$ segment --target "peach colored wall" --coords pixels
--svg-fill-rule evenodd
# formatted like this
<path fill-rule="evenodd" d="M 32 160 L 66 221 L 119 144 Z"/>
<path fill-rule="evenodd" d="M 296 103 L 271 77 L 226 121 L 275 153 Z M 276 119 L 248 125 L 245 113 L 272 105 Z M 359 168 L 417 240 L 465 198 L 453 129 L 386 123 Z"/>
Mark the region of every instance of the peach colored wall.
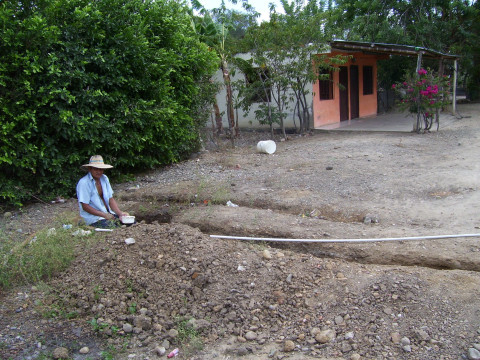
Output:
<path fill-rule="evenodd" d="M 358 91 L 359 95 L 359 117 L 363 117 L 377 114 L 377 60 L 379 57 L 372 55 L 368 55 L 361 53 L 349 53 L 354 57 L 342 66 L 347 66 L 349 70 L 349 83 L 350 81 L 350 65 L 357 65 L 359 72 L 359 87 Z M 340 92 L 338 84 L 339 80 L 339 72 L 333 72 L 333 78 L 334 86 L 333 99 L 329 100 L 319 100 L 319 81 L 315 82 L 313 86 L 313 104 L 314 128 L 329 124 L 340 123 L 340 111 L 339 106 L 340 96 Z M 363 95 L 363 66 L 373 66 L 373 94 L 369 95 Z M 349 119 L 351 119 L 350 97 L 350 85 L 348 91 Z M 334 56 L 340 54 L 337 52 L 331 52 L 328 56 Z M 345 55 L 346 53 L 341 53 Z"/>

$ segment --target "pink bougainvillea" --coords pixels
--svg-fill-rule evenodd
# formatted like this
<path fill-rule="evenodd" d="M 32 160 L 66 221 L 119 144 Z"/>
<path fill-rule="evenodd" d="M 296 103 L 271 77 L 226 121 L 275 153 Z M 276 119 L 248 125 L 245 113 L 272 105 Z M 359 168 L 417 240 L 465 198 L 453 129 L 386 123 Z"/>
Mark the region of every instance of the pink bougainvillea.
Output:
<path fill-rule="evenodd" d="M 448 76 L 435 76 L 433 72 L 422 68 L 414 76 L 410 75 L 406 76 L 404 81 L 392 85 L 392 89 L 394 89 L 400 97 L 399 106 L 403 109 L 407 109 L 412 115 L 417 116 L 417 131 L 423 130 L 427 131 L 431 128 L 437 109 L 441 109 L 447 105 L 449 101 L 450 85 Z M 420 122 L 423 118 L 423 124 Z"/>

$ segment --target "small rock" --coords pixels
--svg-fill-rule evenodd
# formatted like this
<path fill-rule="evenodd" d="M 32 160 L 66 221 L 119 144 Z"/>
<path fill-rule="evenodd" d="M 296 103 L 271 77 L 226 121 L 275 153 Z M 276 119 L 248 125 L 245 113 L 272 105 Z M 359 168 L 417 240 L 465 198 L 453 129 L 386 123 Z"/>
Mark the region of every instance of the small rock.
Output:
<path fill-rule="evenodd" d="M 323 344 L 326 343 L 333 341 L 335 339 L 336 335 L 335 331 L 331 329 L 326 329 L 328 330 L 325 330 L 318 332 L 315 336 L 316 341 Z"/>
<path fill-rule="evenodd" d="M 257 338 L 257 334 L 256 333 L 252 331 L 248 331 L 245 335 L 245 338 L 250 341 L 255 340 Z"/>
<path fill-rule="evenodd" d="M 146 316 L 143 316 L 141 315 L 134 318 L 134 323 L 135 327 L 142 328 L 140 329 L 146 330 L 150 330 L 152 327 L 152 319 Z"/>
<path fill-rule="evenodd" d="M 346 353 L 352 351 L 352 346 L 347 342 L 343 342 L 341 346 L 341 349 L 342 353 Z"/>
<path fill-rule="evenodd" d="M 127 238 L 126 240 L 125 238 L 125 242 L 128 246 L 129 245 L 135 244 L 135 239 L 133 238 Z"/>
<path fill-rule="evenodd" d="M 474 348 L 469 348 L 468 353 L 468 359 L 471 360 L 480 360 L 480 351 Z"/>
<path fill-rule="evenodd" d="M 412 350 L 410 345 L 405 345 L 401 348 L 406 352 L 411 352 Z"/>
<path fill-rule="evenodd" d="M 244 337 L 240 336 L 238 336 L 237 339 L 237 341 L 241 343 L 245 343 L 247 341 Z"/>
<path fill-rule="evenodd" d="M 295 349 L 295 345 L 293 341 L 289 340 L 286 340 L 284 343 L 284 352 L 291 352 Z"/>
<path fill-rule="evenodd" d="M 350 360 L 360 360 L 361 358 L 361 357 L 358 353 L 354 353 L 350 356 Z"/>
<path fill-rule="evenodd" d="M 401 341 L 401 335 L 397 332 L 395 332 L 391 334 L 391 341 L 395 344 L 399 344 Z"/>
<path fill-rule="evenodd" d="M 427 341 L 431 338 L 430 337 L 426 331 L 422 330 L 416 330 L 415 332 L 415 336 L 418 340 L 423 341 Z"/>
<path fill-rule="evenodd" d="M 341 316 L 335 316 L 334 321 L 336 325 L 343 325 L 344 323 L 344 318 Z"/>
<path fill-rule="evenodd" d="M 53 358 L 56 359 L 67 359 L 69 358 L 69 354 L 68 349 L 63 347 L 58 347 L 60 348 L 56 348 L 53 352 Z"/>
<path fill-rule="evenodd" d="M 82 347 L 79 351 L 80 354 L 88 354 L 90 350 L 88 347 Z"/>
<path fill-rule="evenodd" d="M 345 335 L 344 339 L 346 340 L 350 340 L 354 338 L 354 332 L 350 331 L 351 332 L 347 332 Z"/>
<path fill-rule="evenodd" d="M 157 346 L 155 349 L 156 354 L 159 356 L 163 356 L 166 352 L 166 348 L 162 346 Z"/>
<path fill-rule="evenodd" d="M 365 215 L 365 216 L 363 220 L 364 224 L 379 223 L 379 217 L 375 215 L 369 214 Z"/>
<path fill-rule="evenodd" d="M 211 323 L 208 321 L 204 319 L 199 319 L 195 321 L 193 325 L 193 329 L 197 331 L 201 331 L 205 329 L 207 329 L 211 327 Z"/>
<path fill-rule="evenodd" d="M 271 260 L 273 258 L 272 255 L 268 249 L 265 249 L 262 254 L 263 258 L 267 260 Z"/>
<path fill-rule="evenodd" d="M 133 326 L 131 324 L 127 323 L 126 322 L 123 326 L 123 331 L 126 333 L 132 333 L 133 329 Z"/>
<path fill-rule="evenodd" d="M 167 335 L 171 338 L 176 338 L 178 335 L 179 334 L 177 330 L 175 329 L 170 329 L 167 333 Z"/>
<path fill-rule="evenodd" d="M 249 351 L 248 350 L 245 346 L 241 346 L 235 349 L 235 351 L 236 355 L 242 357 L 240 356 L 244 356 L 247 355 Z"/>
<path fill-rule="evenodd" d="M 409 338 L 405 337 L 403 337 L 400 341 L 402 345 L 410 345 L 411 343 Z"/>
<path fill-rule="evenodd" d="M 147 308 L 141 308 L 139 311 L 142 316 L 147 316 L 148 310 Z"/>

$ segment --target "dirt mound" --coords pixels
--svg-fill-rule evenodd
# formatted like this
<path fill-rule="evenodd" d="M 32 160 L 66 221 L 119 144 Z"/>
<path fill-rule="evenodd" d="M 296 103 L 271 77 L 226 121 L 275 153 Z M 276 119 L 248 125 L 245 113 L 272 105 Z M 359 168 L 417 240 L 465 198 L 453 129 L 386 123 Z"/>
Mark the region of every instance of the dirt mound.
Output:
<path fill-rule="evenodd" d="M 266 349 L 280 358 L 289 354 L 284 347 L 293 342 L 293 354 L 301 354 L 302 358 L 350 356 L 360 355 L 364 358 L 378 358 L 382 354 L 391 359 L 454 359 L 468 347 L 469 340 L 474 342 L 479 315 L 477 310 L 465 305 L 480 293 L 473 288 L 459 296 L 453 296 L 458 278 L 463 278 L 480 286 L 479 278 L 472 275 L 451 272 L 439 277 L 429 270 L 423 269 L 406 271 L 402 268 L 356 265 L 268 247 L 264 244 L 213 239 L 185 224 L 137 224 L 108 234 L 101 243 L 83 252 L 68 271 L 53 284 L 60 296 L 62 306 L 76 312 L 97 331 L 109 338 L 109 342 L 120 348 L 129 337 L 127 353 L 140 352 L 152 355 L 157 348 L 180 346 L 182 358 L 208 359 L 212 354 L 211 346 L 227 342 L 226 348 L 214 350 L 224 356 L 265 356 Z M 193 331 L 207 346 L 207 351 L 193 346 L 185 336 Z M 458 323 L 466 319 L 472 320 L 462 330 L 463 336 L 452 336 Z M 127 245 L 125 239 L 134 239 L 136 243 Z M 444 286 L 450 287 L 448 293 L 441 293 Z"/>

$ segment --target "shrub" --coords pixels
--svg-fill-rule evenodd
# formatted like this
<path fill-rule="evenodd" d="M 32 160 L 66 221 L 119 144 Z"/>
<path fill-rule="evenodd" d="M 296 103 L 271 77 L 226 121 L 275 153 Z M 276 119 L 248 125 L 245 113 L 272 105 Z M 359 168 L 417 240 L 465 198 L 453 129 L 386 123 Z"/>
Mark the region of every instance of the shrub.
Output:
<path fill-rule="evenodd" d="M 115 171 L 122 172 L 153 167 L 178 161 L 190 154 L 198 145 L 198 124 L 194 120 L 193 109 L 198 107 L 194 100 L 200 91 L 199 81 L 214 73 L 217 63 L 216 55 L 200 42 L 194 31 L 185 5 L 172 0 L 56 0 L 32 2 L 20 1 L 0 3 L 0 129 L 0 202 L 18 204 L 33 196 L 73 195 L 75 183 L 81 175 L 79 168 L 93 154 L 102 154 L 106 161 L 116 164 Z"/>
<path fill-rule="evenodd" d="M 435 114 L 449 103 L 450 87 L 449 77 L 445 76 L 438 76 L 429 70 L 419 69 L 416 76 L 407 75 L 404 81 L 391 86 L 400 96 L 400 107 L 408 111 L 415 116 L 417 116 L 417 122 L 416 131 L 424 130 L 429 131 L 433 123 Z"/>

